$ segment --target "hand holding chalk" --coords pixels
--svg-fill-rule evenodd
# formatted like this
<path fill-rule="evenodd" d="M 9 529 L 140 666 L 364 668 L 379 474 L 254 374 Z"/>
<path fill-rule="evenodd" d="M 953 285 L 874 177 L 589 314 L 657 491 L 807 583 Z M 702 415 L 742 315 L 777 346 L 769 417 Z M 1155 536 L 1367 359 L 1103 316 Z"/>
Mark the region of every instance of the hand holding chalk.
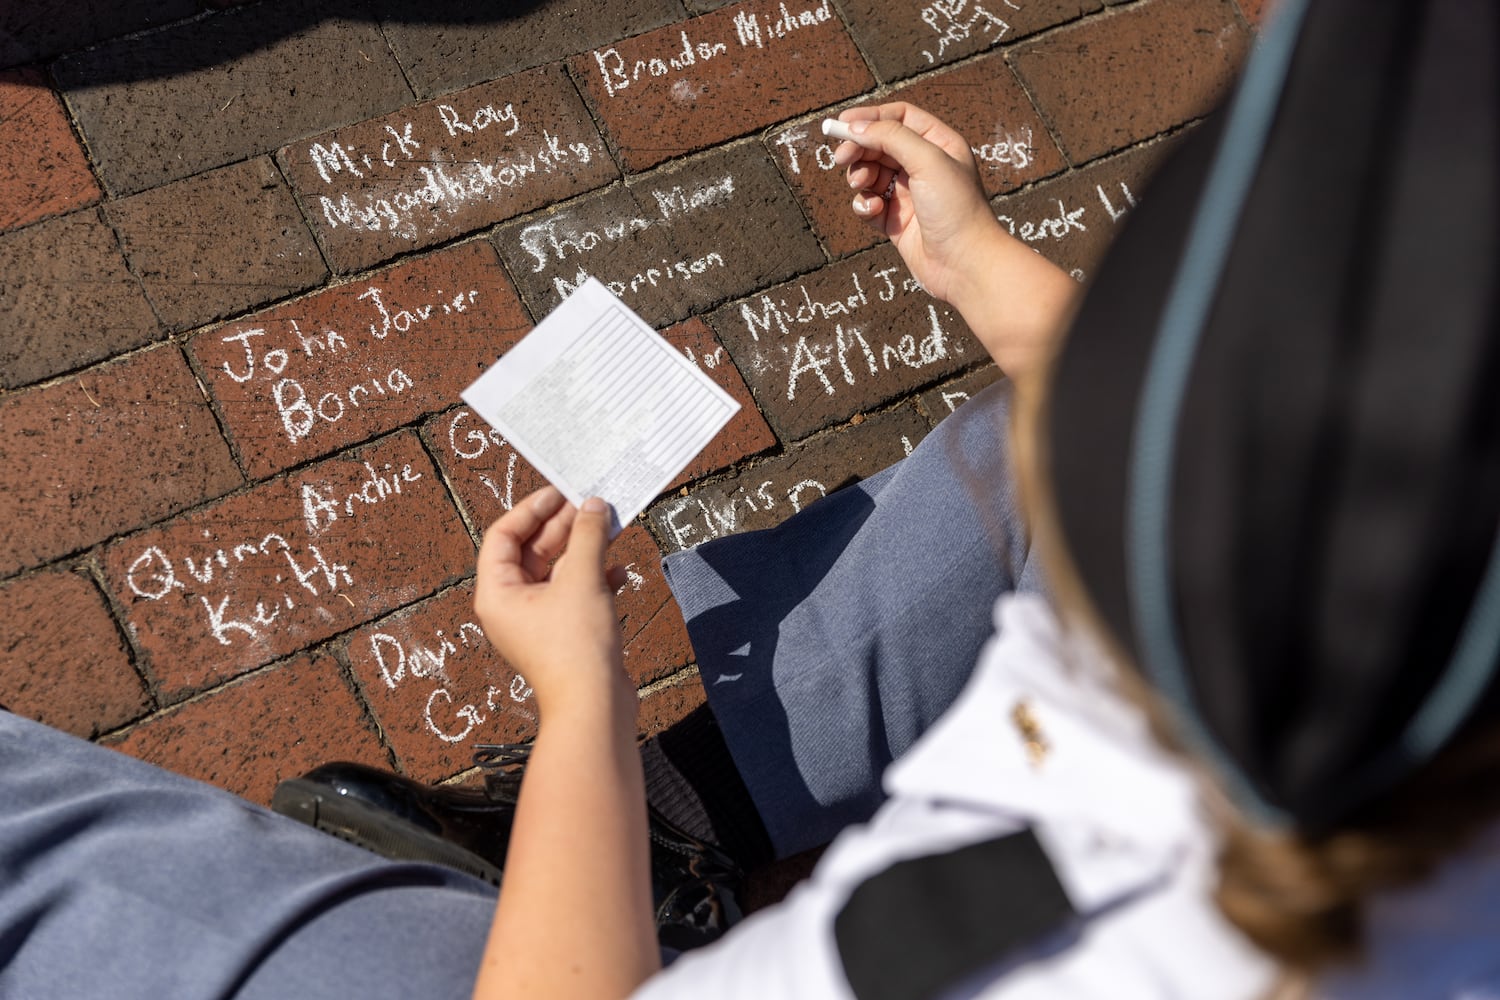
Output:
<path fill-rule="evenodd" d="M 837 119 L 827 118 L 822 121 L 821 128 L 823 134 L 842 141 L 859 142 L 858 138 L 849 124 Z"/>

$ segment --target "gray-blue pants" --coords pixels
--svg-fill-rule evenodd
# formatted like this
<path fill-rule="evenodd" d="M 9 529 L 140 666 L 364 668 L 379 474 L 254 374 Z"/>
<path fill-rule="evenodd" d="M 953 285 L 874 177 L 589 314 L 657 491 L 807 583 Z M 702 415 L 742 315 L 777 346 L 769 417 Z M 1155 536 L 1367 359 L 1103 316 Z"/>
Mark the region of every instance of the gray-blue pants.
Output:
<path fill-rule="evenodd" d="M 437 866 L 391 863 L 207 786 L 0 711 L 0 998 L 107 997 L 391 998 L 469 996 L 492 914 L 494 891 L 489 885 Z M 830 838 L 845 824 L 865 818 L 879 802 L 879 772 L 946 708 L 968 676 L 999 591 L 1029 583 L 1026 547 L 1004 463 L 1004 397 L 993 388 L 955 413 L 898 466 L 813 505 L 775 531 L 717 541 L 668 561 L 671 582 L 686 615 L 712 705 L 778 849 L 785 854 Z"/>
<path fill-rule="evenodd" d="M 717 539 L 664 560 L 668 581 L 684 613 L 708 699 L 780 857 L 828 842 L 844 827 L 869 818 L 882 799 L 880 775 L 956 698 L 992 629 L 992 605 L 1003 591 L 1041 588 L 1040 572 L 1032 560 L 1008 458 L 1008 384 L 998 382 L 958 409 L 902 462 L 818 502 L 774 529 Z"/>

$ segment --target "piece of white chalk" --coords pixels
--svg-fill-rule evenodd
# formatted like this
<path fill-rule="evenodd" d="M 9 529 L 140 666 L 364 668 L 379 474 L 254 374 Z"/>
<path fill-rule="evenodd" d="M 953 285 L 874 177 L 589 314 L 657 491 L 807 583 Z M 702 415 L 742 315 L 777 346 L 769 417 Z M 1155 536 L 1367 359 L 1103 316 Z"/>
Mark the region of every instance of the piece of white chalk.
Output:
<path fill-rule="evenodd" d="M 823 134 L 840 140 L 859 142 L 849 124 L 836 119 L 829 118 L 822 121 L 821 128 Z"/>

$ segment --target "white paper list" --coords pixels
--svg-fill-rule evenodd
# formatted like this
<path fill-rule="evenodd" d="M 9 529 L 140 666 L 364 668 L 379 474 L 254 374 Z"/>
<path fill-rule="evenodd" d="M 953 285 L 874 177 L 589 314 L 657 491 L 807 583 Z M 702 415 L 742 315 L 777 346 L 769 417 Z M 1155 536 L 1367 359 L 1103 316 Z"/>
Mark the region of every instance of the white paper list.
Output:
<path fill-rule="evenodd" d="M 687 466 L 739 409 L 740 405 L 595 279 L 590 278 L 462 393 L 462 398 L 575 505 L 592 496 L 600 496 L 615 508 L 615 532 L 631 520 Z"/>

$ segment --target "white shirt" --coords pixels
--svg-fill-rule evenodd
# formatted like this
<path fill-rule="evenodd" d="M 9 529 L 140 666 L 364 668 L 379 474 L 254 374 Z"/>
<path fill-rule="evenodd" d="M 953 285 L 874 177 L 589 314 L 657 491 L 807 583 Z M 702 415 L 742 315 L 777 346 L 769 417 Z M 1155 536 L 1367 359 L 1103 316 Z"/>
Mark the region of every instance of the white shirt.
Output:
<path fill-rule="evenodd" d="M 811 878 L 781 904 L 753 915 L 716 945 L 686 955 L 637 991 L 640 998 L 850 998 L 833 933 L 833 920 L 855 887 L 899 860 L 941 852 L 1032 827 L 1082 923 L 1079 938 L 1063 950 L 1033 949 L 970 981 L 952 995 L 1014 1000 L 1063 997 L 1208 999 L 1261 997 L 1274 982 L 1275 967 L 1226 923 L 1213 904 L 1214 843 L 1190 773 L 1154 744 L 1139 710 L 1115 691 L 1103 660 L 1065 638 L 1043 597 L 1008 593 L 996 603 L 995 629 L 963 694 L 939 721 L 885 776 L 889 800 L 868 824 L 845 832 L 830 847 Z M 1026 736 L 1012 716 L 1022 703 L 1047 747 L 1038 764 L 1028 754 Z"/>

